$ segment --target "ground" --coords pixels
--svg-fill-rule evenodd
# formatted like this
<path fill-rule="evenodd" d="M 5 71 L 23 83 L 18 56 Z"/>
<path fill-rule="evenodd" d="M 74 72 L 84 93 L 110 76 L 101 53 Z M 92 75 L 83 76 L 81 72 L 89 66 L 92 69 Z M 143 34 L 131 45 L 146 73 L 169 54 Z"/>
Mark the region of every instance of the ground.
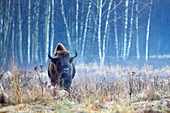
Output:
<path fill-rule="evenodd" d="M 71 92 L 69 93 L 64 90 L 60 90 L 57 86 L 55 87 L 51 86 L 50 81 L 47 74 L 47 69 L 42 66 L 35 66 L 33 71 L 19 70 L 15 65 L 12 70 L 5 73 L 1 79 L 0 100 L 0 112 L 49 112 L 66 113 L 70 112 L 85 113 L 97 112 L 104 113 L 110 113 L 114 112 L 117 113 L 122 112 L 137 113 L 155 113 L 170 112 L 170 66 L 164 66 L 160 68 L 154 68 L 150 65 L 145 65 L 141 67 L 137 66 L 126 66 L 116 65 L 99 67 L 96 63 L 90 64 L 77 64 L 76 66 L 77 72 L 72 84 L 71 88 Z"/>

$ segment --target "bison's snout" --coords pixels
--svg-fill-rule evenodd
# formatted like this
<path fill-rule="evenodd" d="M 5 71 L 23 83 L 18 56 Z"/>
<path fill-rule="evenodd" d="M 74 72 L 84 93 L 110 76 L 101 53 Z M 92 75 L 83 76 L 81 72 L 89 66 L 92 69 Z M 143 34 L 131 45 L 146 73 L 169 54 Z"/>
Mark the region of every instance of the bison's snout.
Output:
<path fill-rule="evenodd" d="M 69 73 L 69 69 L 70 68 L 66 67 L 64 69 L 63 67 L 62 73 L 67 74 Z"/>

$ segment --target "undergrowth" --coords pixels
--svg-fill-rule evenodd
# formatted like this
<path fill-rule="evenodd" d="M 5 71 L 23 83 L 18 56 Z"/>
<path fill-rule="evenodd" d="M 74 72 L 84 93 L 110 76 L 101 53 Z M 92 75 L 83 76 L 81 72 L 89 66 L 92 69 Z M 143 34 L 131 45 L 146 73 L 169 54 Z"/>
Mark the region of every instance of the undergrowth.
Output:
<path fill-rule="evenodd" d="M 91 64 L 76 64 L 76 75 L 72 82 L 70 95 L 68 92 L 61 90 L 56 86 L 56 87 L 51 86 L 50 80 L 47 73 L 47 69 L 44 68 L 43 65 L 35 66 L 33 70 L 29 72 L 25 70 L 19 70 L 14 64 L 11 71 L 5 72 L 2 77 L 0 82 L 1 86 L 0 91 L 0 97 L 1 109 L 5 106 L 25 104 L 23 105 L 33 110 L 34 107 L 30 106 L 31 105 L 52 106 L 47 109 L 43 107 L 43 109 L 55 111 L 60 112 L 74 112 L 78 110 L 83 110 L 87 112 L 92 111 L 96 111 L 110 112 L 114 111 L 125 112 L 135 112 L 140 109 L 153 108 L 160 110 L 164 108 L 169 108 L 165 106 L 162 106 L 164 100 L 170 98 L 170 67 L 166 66 L 160 69 L 153 69 L 153 66 L 146 65 L 141 68 L 137 66 L 132 67 L 128 66 L 124 66 L 117 65 L 109 66 L 105 65 L 102 67 L 98 66 L 95 62 Z M 150 107 L 147 103 L 157 101 L 161 103 L 155 105 Z M 135 104 L 139 102 L 148 102 L 145 104 Z M 19 107 L 15 109 L 20 109 Z"/>

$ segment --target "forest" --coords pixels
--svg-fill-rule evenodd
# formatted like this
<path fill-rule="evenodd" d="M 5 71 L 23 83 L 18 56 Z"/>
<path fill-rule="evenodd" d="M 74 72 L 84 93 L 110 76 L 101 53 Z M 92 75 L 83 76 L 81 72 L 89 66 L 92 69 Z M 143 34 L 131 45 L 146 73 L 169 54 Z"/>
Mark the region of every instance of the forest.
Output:
<path fill-rule="evenodd" d="M 48 54 L 52 55 L 58 43 L 61 43 L 74 54 L 74 50 L 77 50 L 79 56 L 78 57 L 77 61 L 86 63 L 93 62 L 97 62 L 101 65 L 108 62 L 121 61 L 125 61 L 135 59 L 137 60 L 148 61 L 150 57 L 154 58 L 158 56 L 169 55 L 170 51 L 170 41 L 168 28 L 170 30 L 169 13 L 170 7 L 169 9 L 170 2 L 166 0 L 94 0 L 42 0 L 0 0 L 0 60 L 0 65 L 10 64 L 13 60 L 18 64 L 22 65 L 39 64 L 48 64 Z"/>

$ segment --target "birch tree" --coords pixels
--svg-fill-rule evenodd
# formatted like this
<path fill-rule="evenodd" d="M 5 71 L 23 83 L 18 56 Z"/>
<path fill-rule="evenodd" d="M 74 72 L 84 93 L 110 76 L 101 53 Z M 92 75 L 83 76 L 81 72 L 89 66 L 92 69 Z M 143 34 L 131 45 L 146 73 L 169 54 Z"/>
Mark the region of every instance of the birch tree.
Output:
<path fill-rule="evenodd" d="M 52 56 L 53 54 L 53 50 L 54 36 L 54 0 L 52 0 L 52 3 L 51 14 L 52 12 L 51 17 L 52 15 L 51 20 L 51 45 L 50 52 Z"/>
<path fill-rule="evenodd" d="M 67 38 L 68 44 L 70 49 L 72 49 L 71 39 L 68 25 L 67 20 L 65 16 L 64 7 L 63 0 L 61 0 L 61 11 L 64 21 L 64 22 L 66 29 Z"/>
<path fill-rule="evenodd" d="M 21 7 L 20 0 L 18 0 L 18 11 L 19 9 L 18 13 L 19 25 L 19 50 L 20 62 L 23 63 L 22 49 L 22 35 L 21 22 Z"/>
<path fill-rule="evenodd" d="M 139 43 L 138 30 L 138 0 L 136 0 L 136 47 L 137 59 L 140 59 L 139 47 Z"/>
<path fill-rule="evenodd" d="M 79 0 L 76 0 L 76 51 L 78 48 L 78 17 L 79 5 Z"/>
<path fill-rule="evenodd" d="M 35 61 L 38 61 L 39 57 L 38 59 L 38 51 L 39 47 L 38 36 L 39 26 L 38 28 L 39 23 L 38 19 L 39 21 L 39 0 L 37 0 L 36 3 L 37 8 L 36 9 L 36 18 L 35 31 L 34 30 L 35 34 L 35 37 L 34 35 L 35 39 Z"/>
<path fill-rule="evenodd" d="M 102 2 L 104 1 L 100 0 L 100 1 L 99 5 L 100 3 L 99 8 L 99 18 L 98 22 L 99 20 L 98 25 L 98 43 L 99 55 L 100 63 L 100 67 L 102 64 L 102 60 L 101 47 L 101 27 L 102 13 L 102 9 L 103 5 Z"/>
<path fill-rule="evenodd" d="M 86 40 L 87 30 L 88 23 L 90 10 L 91 8 L 91 3 L 90 1 L 88 8 L 88 10 L 86 18 L 84 32 L 83 41 L 82 48 L 81 57 L 85 56 L 84 55 L 84 52 Z"/>
<path fill-rule="evenodd" d="M 108 32 L 106 38 L 106 54 L 109 48 L 109 41 L 110 37 L 109 39 L 110 35 L 110 26 L 108 24 Z"/>
<path fill-rule="evenodd" d="M 15 15 L 14 17 L 15 11 L 15 5 L 13 1 L 13 7 L 12 11 L 13 15 L 12 28 L 12 41 L 11 45 L 12 51 L 12 57 L 14 61 L 14 56 L 15 56 L 14 52 L 15 48 L 14 44 L 15 36 L 15 18 L 14 20 Z"/>
<path fill-rule="evenodd" d="M 36 23 L 37 25 L 37 17 L 36 19 L 37 15 L 37 0 L 35 3 L 35 7 L 34 5 L 33 10 L 32 16 L 35 22 L 35 26 L 32 28 L 34 29 L 32 35 L 31 39 L 32 37 L 31 45 L 32 43 L 32 48 L 31 53 L 32 51 L 31 58 L 32 63 L 34 63 L 35 59 L 35 55 L 36 49 L 35 51 L 36 47 L 35 49 L 36 45 L 36 42 L 38 37 L 36 37 L 37 35 L 38 30 L 37 32 L 36 28 L 37 30 L 36 26 L 37 27 Z"/>
<path fill-rule="evenodd" d="M 48 60 L 48 56 L 49 44 L 49 29 L 50 17 L 50 13 L 51 9 L 50 8 L 50 4 L 48 0 L 47 2 L 47 7 L 45 13 L 46 17 L 45 22 L 46 27 L 45 25 L 46 29 L 46 37 L 45 48 L 46 46 L 45 51 L 45 62 L 46 64 Z"/>
<path fill-rule="evenodd" d="M 31 40 L 30 35 L 30 30 L 31 16 L 31 0 L 29 0 L 28 3 L 28 48 L 27 53 L 28 51 L 27 55 L 28 53 L 28 65 L 30 62 L 30 38 Z"/>
<path fill-rule="evenodd" d="M 115 38 L 116 52 L 116 58 L 119 59 L 119 53 L 118 46 L 118 42 L 117 29 L 117 13 L 116 8 L 117 10 L 116 5 L 116 1 L 114 1 L 114 9 L 115 7 L 114 12 L 114 28 Z"/>
<path fill-rule="evenodd" d="M 4 20 L 5 25 L 4 28 L 4 46 L 6 43 L 8 32 L 8 31 L 10 24 L 9 26 L 10 16 L 10 10 L 11 0 L 7 1 L 9 2 L 5 1 L 8 3 L 8 7 L 7 5 L 6 8 L 7 6 L 5 14 L 5 18 L 8 18 Z"/>
<path fill-rule="evenodd" d="M 31 57 L 31 61 L 33 65 L 34 61 L 35 57 L 34 59 L 35 51 L 35 34 L 33 32 L 31 37 L 32 39 L 31 45 L 32 43 L 31 53 L 32 51 Z"/>
<path fill-rule="evenodd" d="M 0 35 L 2 38 L 3 28 L 3 1 L 1 0 L 0 3 L 1 7 L 0 5 Z M 1 37 L 0 40 L 0 55 L 2 55 L 2 42 L 3 42 Z"/>
<path fill-rule="evenodd" d="M 145 58 L 147 62 L 148 60 L 148 55 L 149 57 L 148 52 L 148 45 L 149 41 L 150 27 L 150 20 L 151 16 L 152 6 L 153 0 L 151 0 L 150 3 L 149 16 L 148 17 L 147 28 L 146 41 L 146 52 L 145 56 L 146 54 Z"/>
<path fill-rule="evenodd" d="M 127 38 L 127 34 L 128 20 L 128 8 L 129 0 L 126 0 L 125 5 L 125 26 L 124 39 L 124 43 L 123 56 L 124 61 L 126 58 L 126 50 Z"/>
<path fill-rule="evenodd" d="M 111 7 L 113 0 L 110 0 L 108 10 L 107 8 L 107 12 L 105 27 L 104 27 L 105 29 L 103 37 L 103 41 L 102 38 L 101 28 L 102 26 L 102 20 L 105 20 L 102 18 L 103 12 L 103 7 L 105 6 L 106 2 L 105 0 L 103 3 L 103 0 L 99 0 L 99 3 L 97 0 L 97 6 L 96 4 L 99 13 L 98 14 L 98 45 L 99 53 L 100 65 L 101 67 L 104 63 L 106 51 L 106 39 L 107 35 L 108 27 L 109 20 Z M 103 44 L 102 46 L 100 45 Z"/>
<path fill-rule="evenodd" d="M 0 57 L 2 55 L 2 38 L 0 38 Z M 1 59 L 2 58 L 0 58 L 0 59 Z"/>
<path fill-rule="evenodd" d="M 2 26 L 3 28 L 3 1 L 1 0 L 0 3 L 0 34 L 1 34 L 3 30 Z"/>
<path fill-rule="evenodd" d="M 14 47 L 15 48 L 14 44 L 14 40 L 15 36 L 14 37 L 15 30 L 15 26 L 14 21 L 13 19 L 12 28 L 12 45 L 11 43 L 12 47 L 11 45 L 12 51 L 12 56 L 14 61 L 14 49 L 15 51 Z"/>
<path fill-rule="evenodd" d="M 135 2 L 134 1 L 136 0 L 132 0 L 132 5 L 131 14 L 130 27 L 129 39 L 127 53 L 127 57 L 129 57 L 129 56 L 131 45 L 132 34 L 133 28 L 133 20 L 134 8 L 134 4 Z"/>
<path fill-rule="evenodd" d="M 83 22 L 84 16 L 81 16 L 81 20 L 80 24 L 81 22 L 80 28 L 79 41 L 79 48 L 78 46 L 79 50 L 80 53 L 81 50 L 81 46 L 82 42 L 81 44 L 82 40 L 83 29 L 84 25 L 83 27 Z M 84 4 L 82 4 L 81 14 L 83 14 L 84 10 Z"/>
<path fill-rule="evenodd" d="M 110 15 L 110 11 L 113 0 L 110 0 L 109 7 L 108 6 L 108 11 L 106 19 L 105 30 L 103 40 L 103 53 L 102 60 L 101 64 L 103 65 L 104 63 L 105 57 L 106 51 L 105 53 L 106 49 L 106 46 L 105 48 L 106 44 L 106 39 L 108 28 L 108 24 Z"/>

